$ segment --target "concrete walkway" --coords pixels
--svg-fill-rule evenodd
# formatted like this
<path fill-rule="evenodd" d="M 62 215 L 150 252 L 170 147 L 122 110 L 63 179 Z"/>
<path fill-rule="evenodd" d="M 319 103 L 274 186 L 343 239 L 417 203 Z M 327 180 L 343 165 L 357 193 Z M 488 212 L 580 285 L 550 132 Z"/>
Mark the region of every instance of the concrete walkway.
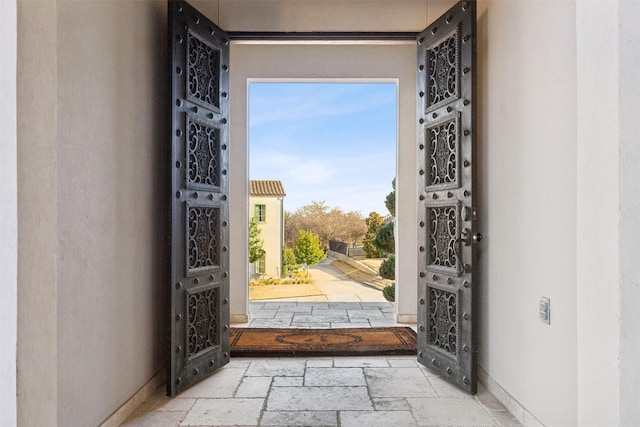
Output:
<path fill-rule="evenodd" d="M 381 291 L 350 278 L 344 273 L 332 266 L 333 258 L 328 257 L 319 263 L 309 268 L 309 273 L 315 280 L 315 285 L 326 295 L 312 297 L 296 298 L 296 301 L 318 302 L 329 301 L 352 302 L 386 302 Z"/>

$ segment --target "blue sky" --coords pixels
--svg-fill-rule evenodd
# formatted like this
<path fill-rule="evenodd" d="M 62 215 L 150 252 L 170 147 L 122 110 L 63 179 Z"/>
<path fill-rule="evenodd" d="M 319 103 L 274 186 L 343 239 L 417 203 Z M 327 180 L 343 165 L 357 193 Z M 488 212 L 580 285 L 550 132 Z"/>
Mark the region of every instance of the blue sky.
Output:
<path fill-rule="evenodd" d="M 392 191 L 391 182 L 395 175 L 396 127 L 396 85 L 392 83 L 377 84 L 356 83 L 249 83 L 249 155 L 250 179 L 276 179 L 282 181 L 287 195 L 284 201 L 286 211 L 293 211 L 314 201 L 325 201 L 329 207 L 338 207 L 345 211 L 360 211 L 365 217 L 374 210 L 384 216 L 389 213 L 384 205 L 385 196 Z"/>

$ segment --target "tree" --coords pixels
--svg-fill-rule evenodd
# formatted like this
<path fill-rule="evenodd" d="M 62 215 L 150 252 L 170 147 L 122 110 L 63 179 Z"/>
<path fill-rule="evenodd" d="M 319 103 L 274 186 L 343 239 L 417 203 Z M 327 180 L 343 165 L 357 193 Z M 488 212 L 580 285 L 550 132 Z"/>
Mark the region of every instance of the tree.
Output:
<path fill-rule="evenodd" d="M 374 245 L 383 252 L 392 254 L 395 253 L 394 223 L 393 221 L 384 225 L 378 229 L 376 236 L 373 241 Z"/>
<path fill-rule="evenodd" d="M 385 205 L 389 211 L 391 215 L 395 217 L 396 211 L 396 179 L 394 178 L 392 182 L 393 191 L 386 196 L 385 201 Z"/>
<path fill-rule="evenodd" d="M 383 224 L 383 217 L 376 212 L 371 212 L 365 222 L 367 229 L 363 242 L 363 248 L 365 252 L 367 257 L 372 258 L 378 258 L 382 256 L 382 252 L 372 243 L 375 238 L 378 230 Z"/>
<path fill-rule="evenodd" d="M 362 216 L 360 213 L 361 212 L 354 211 L 343 214 L 342 219 L 345 229 L 342 240 L 349 242 L 353 244 L 353 246 L 357 246 L 358 242 L 362 240 L 366 234 L 367 228 L 366 220 Z"/>
<path fill-rule="evenodd" d="M 249 225 L 249 262 L 252 263 L 256 262 L 265 256 L 265 251 L 263 248 L 263 242 L 260 238 L 261 231 L 256 222 L 254 218 L 251 218 Z"/>
<path fill-rule="evenodd" d="M 324 238 L 325 228 L 324 220 L 330 210 L 323 200 L 319 202 L 315 201 L 310 204 L 297 209 L 294 213 L 285 212 L 285 241 L 287 245 L 294 246 L 301 230 L 311 231 L 318 236 L 324 241 L 328 242 L 328 239 Z"/>
<path fill-rule="evenodd" d="M 293 249 L 288 247 L 284 247 L 282 256 L 283 268 L 283 276 L 288 276 L 292 272 L 296 271 L 298 268 L 298 264 L 295 257 Z"/>
<path fill-rule="evenodd" d="M 329 208 L 324 201 L 314 201 L 310 205 L 306 205 L 298 209 L 293 213 L 285 212 L 285 241 L 287 245 L 293 247 L 299 234 L 300 230 L 307 230 L 317 235 L 323 247 L 328 247 L 329 240 L 339 240 L 351 243 L 355 245 L 363 238 L 366 232 L 366 223 L 360 212 L 355 211 L 346 213 L 339 208 Z"/>
<path fill-rule="evenodd" d="M 296 261 L 300 264 L 305 263 L 308 265 L 314 265 L 326 257 L 324 250 L 317 235 L 309 231 L 301 230 L 295 243 L 294 253 Z"/>

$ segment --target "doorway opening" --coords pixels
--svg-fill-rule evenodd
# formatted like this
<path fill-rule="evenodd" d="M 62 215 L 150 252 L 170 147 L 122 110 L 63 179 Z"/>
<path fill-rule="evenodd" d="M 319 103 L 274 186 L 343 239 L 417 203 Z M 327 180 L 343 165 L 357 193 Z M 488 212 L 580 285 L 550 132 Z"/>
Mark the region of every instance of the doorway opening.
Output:
<path fill-rule="evenodd" d="M 393 284 L 394 272 L 390 262 L 384 260 L 394 255 L 395 184 L 398 125 L 398 80 L 273 80 L 248 82 L 249 204 L 249 301 L 373 303 L 386 302 L 382 289 Z M 381 247 L 375 231 L 383 227 L 389 230 L 386 247 Z M 383 260 L 386 268 L 386 279 L 377 274 Z M 393 297 L 395 293 L 387 289 L 386 294 Z"/>

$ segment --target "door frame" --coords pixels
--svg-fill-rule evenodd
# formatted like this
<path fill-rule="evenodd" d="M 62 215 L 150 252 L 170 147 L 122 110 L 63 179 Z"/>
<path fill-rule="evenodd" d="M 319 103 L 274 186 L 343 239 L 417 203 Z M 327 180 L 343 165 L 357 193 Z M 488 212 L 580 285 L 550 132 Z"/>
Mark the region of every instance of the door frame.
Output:
<path fill-rule="evenodd" d="M 282 34 L 278 33 L 261 33 L 247 37 L 245 33 L 231 33 L 230 90 L 232 94 L 230 108 L 231 137 L 230 214 L 236 220 L 231 222 L 231 235 L 236 236 L 230 248 L 230 277 L 231 323 L 243 323 L 248 321 L 248 230 L 246 226 L 249 220 L 248 191 L 248 83 L 252 81 L 286 80 L 293 81 L 323 81 L 358 82 L 367 81 L 396 82 L 398 86 L 398 108 L 396 164 L 397 178 L 397 230 L 396 249 L 398 264 L 396 271 L 396 320 L 403 323 L 415 323 L 417 318 L 417 239 L 415 232 L 417 217 L 416 102 L 416 88 L 415 33 L 314 33 L 313 38 L 307 33 Z"/>

